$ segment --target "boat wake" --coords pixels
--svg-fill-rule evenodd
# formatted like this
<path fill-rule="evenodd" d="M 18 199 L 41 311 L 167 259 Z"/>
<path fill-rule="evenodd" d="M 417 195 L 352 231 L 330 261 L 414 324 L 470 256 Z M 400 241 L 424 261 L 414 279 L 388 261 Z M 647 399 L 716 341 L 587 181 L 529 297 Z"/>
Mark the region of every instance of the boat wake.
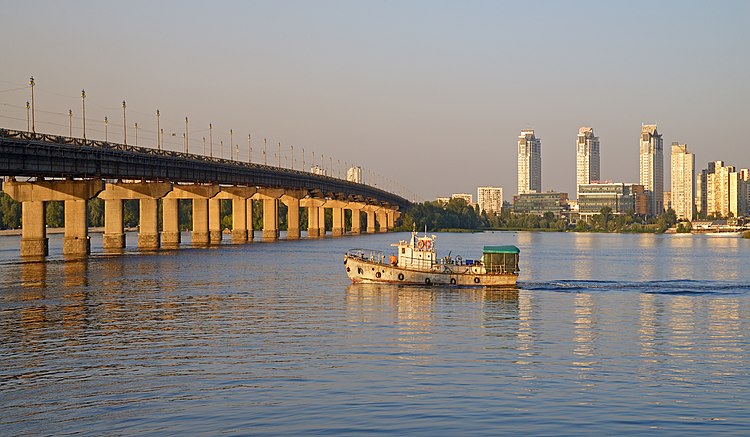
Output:
<path fill-rule="evenodd" d="M 545 282 L 518 282 L 518 288 L 522 290 L 547 291 L 575 293 L 589 292 L 587 293 L 599 292 L 620 291 L 653 294 L 688 295 L 716 294 L 727 295 L 750 294 L 750 284 L 723 281 L 683 280 L 646 281 L 640 282 L 616 281 L 573 280 L 561 280 Z"/>

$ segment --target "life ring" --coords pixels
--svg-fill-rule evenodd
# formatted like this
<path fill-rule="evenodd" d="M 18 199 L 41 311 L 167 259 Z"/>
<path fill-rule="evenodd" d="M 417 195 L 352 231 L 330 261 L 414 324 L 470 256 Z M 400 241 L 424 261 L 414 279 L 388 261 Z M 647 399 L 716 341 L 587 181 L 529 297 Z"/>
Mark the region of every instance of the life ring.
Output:
<path fill-rule="evenodd" d="M 375 278 L 380 278 L 381 276 L 381 272 L 376 272 L 375 276 L 377 277 Z"/>
<path fill-rule="evenodd" d="M 424 243 L 425 249 L 429 250 L 431 247 L 431 241 L 428 240 L 424 241 Z"/>
<path fill-rule="evenodd" d="M 479 277 L 475 277 L 474 279 L 474 283 L 478 284 L 479 282 L 480 284 L 480 279 Z"/>
<path fill-rule="evenodd" d="M 457 282 L 455 278 L 451 278 L 450 280 L 450 284 L 452 285 L 456 285 Z"/>
<path fill-rule="evenodd" d="M 399 273 L 398 275 L 398 279 L 402 281 L 404 280 L 404 275 L 403 273 Z"/>
<path fill-rule="evenodd" d="M 425 281 L 424 281 L 426 285 L 430 285 L 431 283 L 431 282 L 430 278 L 425 278 Z"/>
<path fill-rule="evenodd" d="M 417 244 L 417 246 L 420 250 L 421 249 L 424 247 L 424 241 L 420 240 L 419 240 Z"/>

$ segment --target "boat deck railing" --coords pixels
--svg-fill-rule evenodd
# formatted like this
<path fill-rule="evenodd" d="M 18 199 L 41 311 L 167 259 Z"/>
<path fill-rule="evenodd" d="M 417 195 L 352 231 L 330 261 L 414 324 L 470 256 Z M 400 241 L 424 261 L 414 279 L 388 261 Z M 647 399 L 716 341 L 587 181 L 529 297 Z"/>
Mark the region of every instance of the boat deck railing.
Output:
<path fill-rule="evenodd" d="M 386 264 L 386 256 L 384 252 L 379 250 L 368 249 L 358 248 L 353 249 L 349 249 L 346 253 L 347 256 L 371 262 L 382 264 Z"/>

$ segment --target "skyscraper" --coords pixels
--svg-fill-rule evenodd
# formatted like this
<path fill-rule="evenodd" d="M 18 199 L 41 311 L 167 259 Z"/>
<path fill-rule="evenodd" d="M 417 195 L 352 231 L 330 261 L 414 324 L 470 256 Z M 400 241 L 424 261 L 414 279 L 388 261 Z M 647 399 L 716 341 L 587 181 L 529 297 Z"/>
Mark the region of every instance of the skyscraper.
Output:
<path fill-rule="evenodd" d="M 692 221 L 693 217 L 695 188 L 695 155 L 688 152 L 687 145 L 676 143 L 672 143 L 671 158 L 671 203 L 678 219 Z"/>
<path fill-rule="evenodd" d="M 522 130 L 518 138 L 518 194 L 523 194 L 535 192 L 541 192 L 541 139 L 535 137 L 534 130 Z"/>
<path fill-rule="evenodd" d="M 577 162 L 576 183 L 577 191 L 579 185 L 586 184 L 600 181 L 600 157 L 599 138 L 594 136 L 593 129 L 589 127 L 580 127 L 576 143 Z"/>
<path fill-rule="evenodd" d="M 664 209 L 663 204 L 663 183 L 664 179 L 663 158 L 663 144 L 662 135 L 658 133 L 656 124 L 652 125 L 642 125 L 642 131 L 640 143 L 640 184 L 644 186 L 646 194 L 649 198 L 649 215 L 658 215 L 662 213 Z"/>

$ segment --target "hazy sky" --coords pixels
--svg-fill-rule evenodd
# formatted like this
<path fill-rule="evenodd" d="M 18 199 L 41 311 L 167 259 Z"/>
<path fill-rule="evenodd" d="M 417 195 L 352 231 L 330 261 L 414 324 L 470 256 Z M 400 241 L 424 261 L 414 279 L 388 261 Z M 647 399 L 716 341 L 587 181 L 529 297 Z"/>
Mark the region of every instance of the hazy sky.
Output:
<path fill-rule="evenodd" d="M 304 146 L 308 167 L 312 153 L 357 164 L 402 183 L 422 200 L 461 191 L 475 194 L 478 185 L 502 185 L 507 200 L 516 192 L 517 139 L 520 129 L 533 128 L 542 140 L 543 189 L 575 192 L 575 140 L 579 126 L 592 126 L 601 140 L 602 178 L 637 183 L 640 123 L 657 123 L 665 144 L 665 174 L 669 173 L 669 146 L 673 140 L 688 144 L 700 169 L 710 160 L 723 160 L 738 167 L 750 167 L 749 114 L 750 80 L 750 1 L 551 2 L 325 1 L 210 2 L 0 1 L 0 126 L 26 129 L 27 77 L 35 76 L 37 131 L 68 132 L 68 108 L 74 110 L 74 135 L 80 135 L 81 89 L 86 88 L 87 137 L 104 137 L 103 118 L 108 115 L 110 139 L 122 139 L 122 99 L 127 100 L 129 144 L 134 141 L 133 122 L 139 122 L 139 144 L 155 143 L 156 109 L 161 110 L 161 127 L 182 136 L 185 115 L 190 118 L 190 151 L 202 152 L 202 139 L 213 122 L 215 150 L 221 140 L 229 144 L 229 128 L 234 129 L 242 160 L 247 158 L 247 134 L 253 134 L 254 161 L 261 161 L 262 139 L 296 148 L 298 168 Z M 183 141 L 174 137 L 168 147 L 178 149 Z"/>

